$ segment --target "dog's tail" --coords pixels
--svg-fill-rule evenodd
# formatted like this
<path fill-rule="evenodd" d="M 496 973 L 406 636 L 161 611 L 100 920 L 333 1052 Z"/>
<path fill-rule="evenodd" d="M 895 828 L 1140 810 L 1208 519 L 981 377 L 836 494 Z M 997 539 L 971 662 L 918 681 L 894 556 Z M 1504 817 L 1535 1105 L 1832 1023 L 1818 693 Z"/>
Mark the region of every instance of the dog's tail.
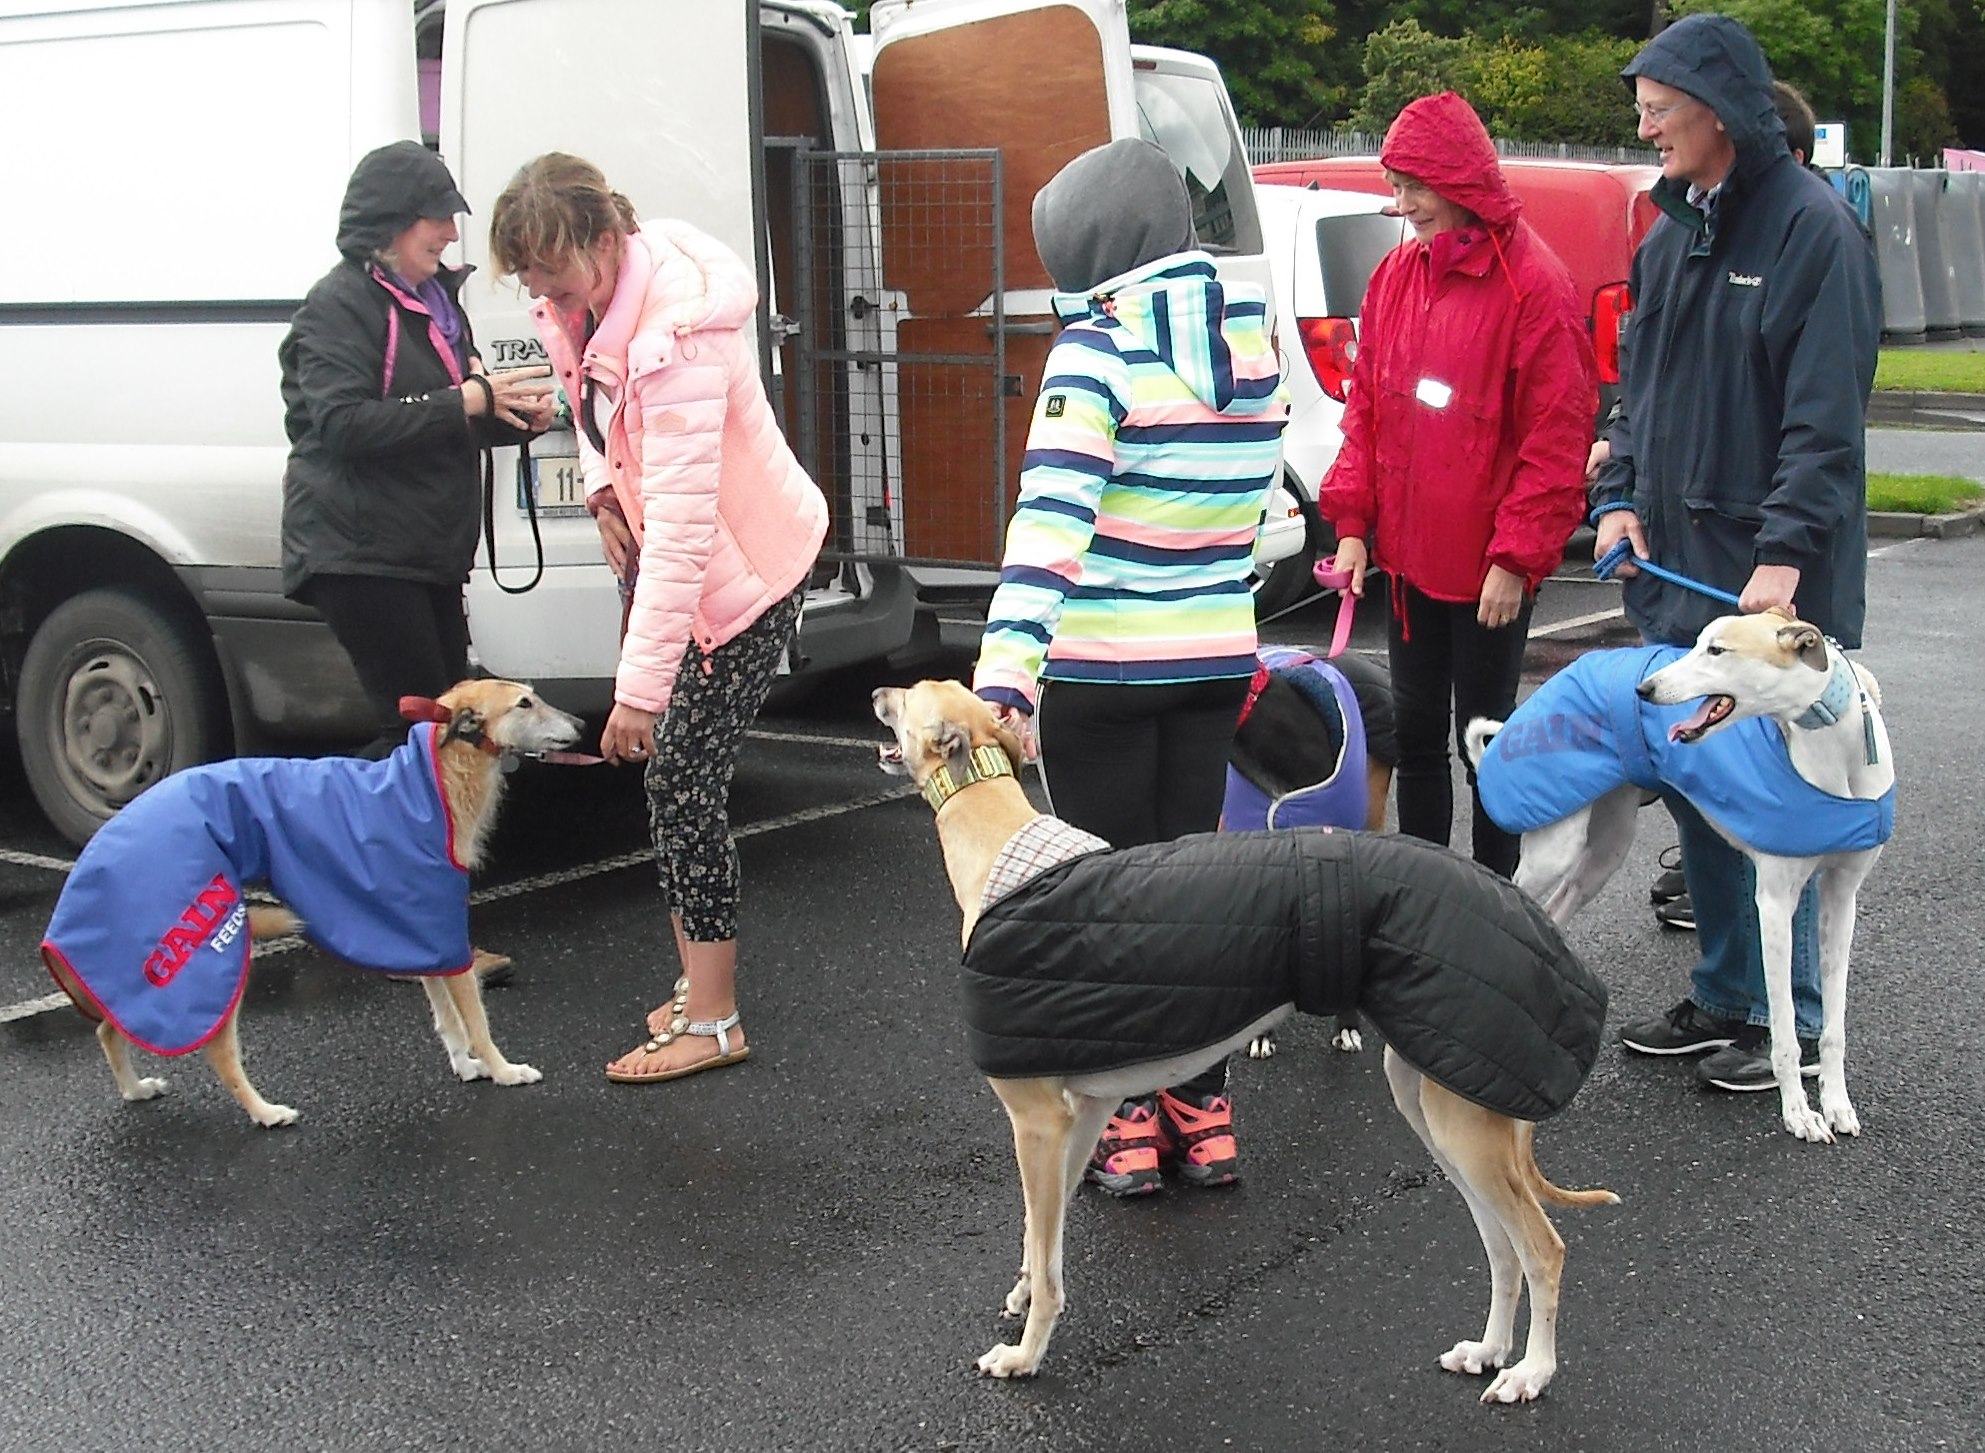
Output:
<path fill-rule="evenodd" d="M 1489 744 L 1504 726 L 1503 720 L 1477 716 L 1469 722 L 1464 732 L 1463 745 L 1468 764 L 1471 769 L 1478 768 Z"/>
<path fill-rule="evenodd" d="M 1556 1185 L 1541 1172 L 1534 1155 L 1534 1126 L 1528 1122 L 1520 1122 L 1519 1149 L 1522 1159 L 1521 1170 L 1540 1200 L 1567 1207 L 1588 1207 L 1598 1205 L 1619 1204 L 1620 1197 L 1606 1189 L 1567 1190 Z"/>
<path fill-rule="evenodd" d="M 280 905 L 257 905 L 249 908 L 247 917 L 252 938 L 265 939 L 285 935 L 299 933 L 305 925 L 288 907 Z"/>

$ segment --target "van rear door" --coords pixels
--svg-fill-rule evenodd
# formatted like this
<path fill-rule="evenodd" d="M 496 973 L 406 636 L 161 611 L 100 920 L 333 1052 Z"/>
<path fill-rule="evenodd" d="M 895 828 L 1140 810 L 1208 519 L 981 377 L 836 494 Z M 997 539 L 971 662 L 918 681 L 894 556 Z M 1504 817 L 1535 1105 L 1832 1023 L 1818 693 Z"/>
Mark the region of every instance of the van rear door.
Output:
<path fill-rule="evenodd" d="M 440 123 L 442 149 L 472 210 L 460 243 L 464 260 L 482 270 L 462 292 L 486 365 L 493 370 L 545 361 L 522 289 L 488 271 L 487 223 L 494 200 L 521 163 L 552 149 L 593 161 L 644 217 L 679 216 L 717 237 L 749 261 L 759 255 L 752 64 L 757 26 L 753 7 L 636 3 L 576 7 L 554 0 L 448 0 L 444 23 Z M 485 567 L 474 572 L 467 595 L 478 657 L 490 670 L 548 681 L 611 680 L 618 658 L 619 607 L 577 477 L 575 436 L 565 428 L 535 443 L 528 461 L 516 450 L 498 450 L 495 482 L 496 574 L 506 586 L 529 581 L 539 556 L 524 503 L 534 477 L 545 575 L 528 594 L 507 595 Z M 633 68 L 604 63 L 609 56 L 640 57 Z"/>

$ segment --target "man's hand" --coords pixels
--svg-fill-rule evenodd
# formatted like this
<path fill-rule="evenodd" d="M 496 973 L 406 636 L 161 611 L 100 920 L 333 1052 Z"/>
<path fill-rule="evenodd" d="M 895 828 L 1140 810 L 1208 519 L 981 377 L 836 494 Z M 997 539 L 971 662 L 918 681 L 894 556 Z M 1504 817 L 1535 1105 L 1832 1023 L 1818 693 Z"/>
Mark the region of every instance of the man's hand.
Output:
<path fill-rule="evenodd" d="M 1603 437 L 1598 439 L 1591 445 L 1585 471 L 1585 478 L 1588 484 L 1596 479 L 1603 465 L 1610 459 L 1611 451 L 1610 441 Z"/>
<path fill-rule="evenodd" d="M 1492 563 L 1486 575 L 1478 607 L 1478 623 L 1489 629 L 1504 628 L 1516 620 L 1522 605 L 1524 593 L 1524 578 Z"/>
<path fill-rule="evenodd" d="M 1793 598 L 1800 582 L 1801 572 L 1798 567 L 1783 565 L 1758 565 L 1741 593 L 1738 608 L 1742 613 L 1758 613 L 1776 606 L 1793 611 Z"/>
<path fill-rule="evenodd" d="M 1596 526 L 1594 561 L 1604 558 L 1622 538 L 1630 542 L 1632 556 L 1622 561 L 1613 572 L 1614 578 L 1629 578 L 1639 573 L 1633 559 L 1650 559 L 1641 523 L 1636 513 L 1630 509 L 1613 509 L 1601 515 Z"/>

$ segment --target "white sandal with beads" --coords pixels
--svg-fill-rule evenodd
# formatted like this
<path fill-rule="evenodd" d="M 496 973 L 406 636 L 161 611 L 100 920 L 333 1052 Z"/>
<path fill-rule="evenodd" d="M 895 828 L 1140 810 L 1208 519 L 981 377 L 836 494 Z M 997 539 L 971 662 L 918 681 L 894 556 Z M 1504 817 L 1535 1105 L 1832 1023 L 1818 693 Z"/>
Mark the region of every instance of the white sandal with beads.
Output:
<path fill-rule="evenodd" d="M 716 1039 L 718 1055 L 674 1069 L 633 1073 L 608 1066 L 605 1077 L 616 1083 L 641 1084 L 677 1079 L 709 1069 L 727 1066 L 745 1060 L 749 1055 L 749 1045 L 740 1044 L 733 1050 L 729 1031 L 739 1025 L 741 1015 L 735 1010 L 720 1020 L 692 1021 L 685 1014 L 690 982 L 686 975 L 676 981 L 668 1028 L 650 1039 L 636 1052 L 652 1054 L 683 1036 L 707 1037 Z"/>

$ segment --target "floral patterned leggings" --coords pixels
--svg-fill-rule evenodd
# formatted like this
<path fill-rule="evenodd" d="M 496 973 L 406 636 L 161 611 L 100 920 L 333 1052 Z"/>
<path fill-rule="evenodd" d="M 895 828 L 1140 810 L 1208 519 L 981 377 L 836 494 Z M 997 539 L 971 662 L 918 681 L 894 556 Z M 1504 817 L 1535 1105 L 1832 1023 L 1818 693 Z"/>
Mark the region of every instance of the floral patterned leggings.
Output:
<path fill-rule="evenodd" d="M 798 616 L 802 593 L 798 592 L 769 608 L 743 632 L 706 656 L 692 644 L 684 657 L 667 712 L 657 720 L 654 750 L 644 772 L 651 832 L 661 885 L 689 941 L 718 942 L 736 939 L 740 867 L 728 817 L 728 793 L 744 734 L 765 701 Z"/>

